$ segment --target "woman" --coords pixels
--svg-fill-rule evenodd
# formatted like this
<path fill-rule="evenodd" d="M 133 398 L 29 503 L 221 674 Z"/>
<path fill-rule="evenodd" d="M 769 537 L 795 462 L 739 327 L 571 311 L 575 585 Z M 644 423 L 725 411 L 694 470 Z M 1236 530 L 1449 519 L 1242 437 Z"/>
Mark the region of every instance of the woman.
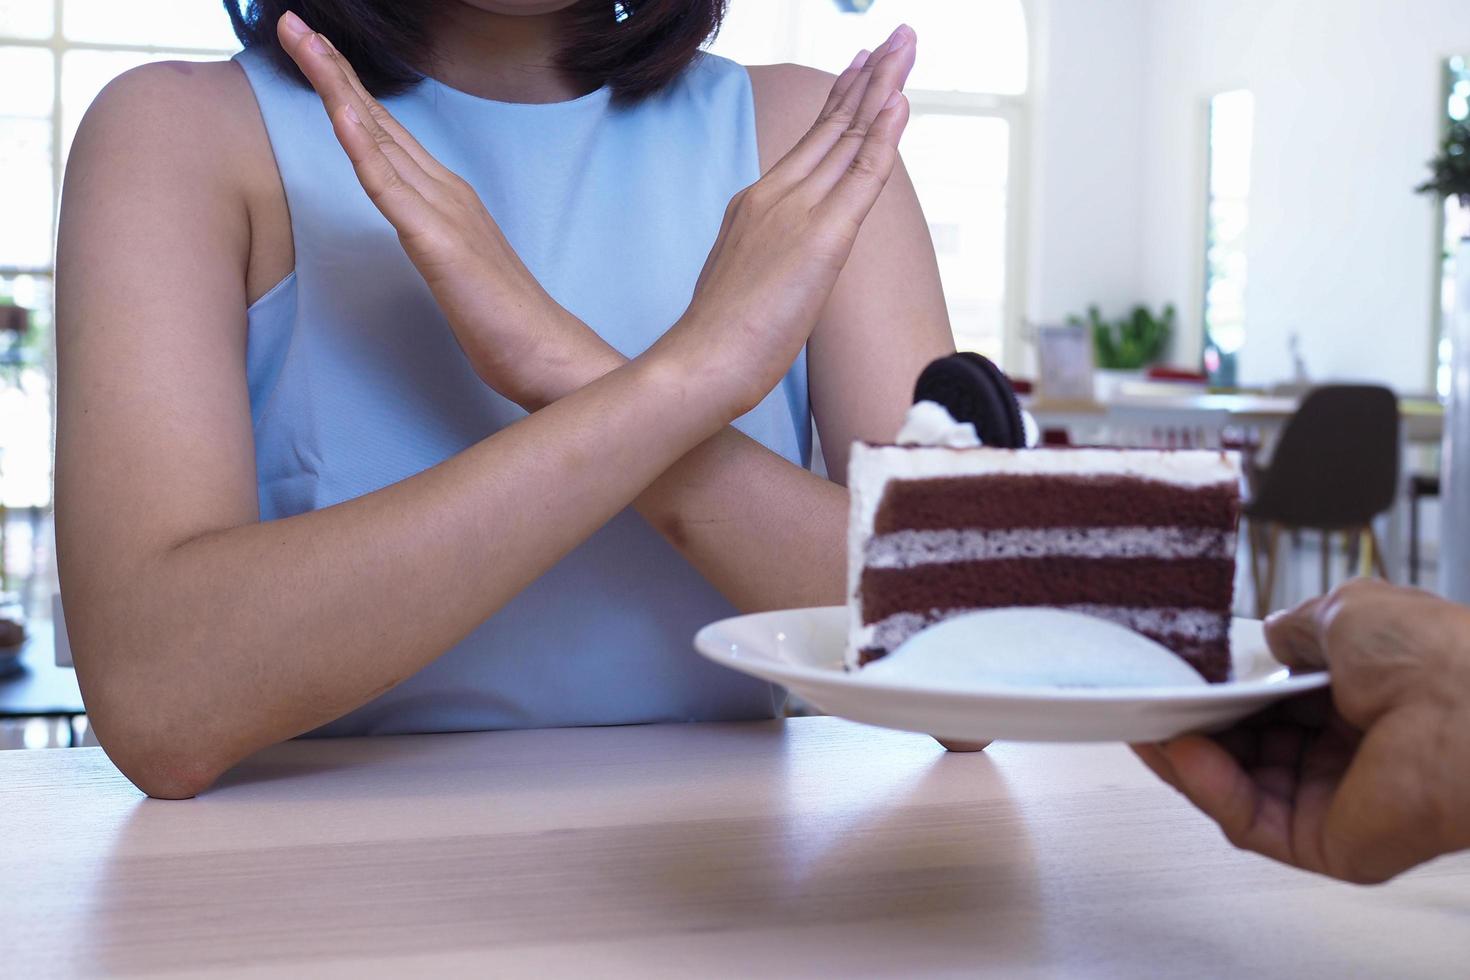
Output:
<path fill-rule="evenodd" d="M 58 545 L 74 654 L 94 731 L 118 767 L 150 796 L 190 797 L 251 751 L 302 733 L 359 734 L 770 717 L 777 707 L 772 689 L 702 663 L 688 647 L 697 626 L 731 612 L 841 602 L 846 492 L 807 471 L 811 405 L 831 473 L 842 474 L 851 439 L 891 437 L 921 365 L 952 349 L 931 244 L 911 186 L 895 163 L 916 39 L 904 28 L 836 79 L 789 66 L 746 69 L 696 52 L 721 15 L 723 0 L 422 0 L 316 0 L 310 27 L 278 2 L 258 0 L 237 27 L 248 48 L 230 64 L 146 66 L 111 83 L 84 120 L 69 161 L 59 247 Z"/>

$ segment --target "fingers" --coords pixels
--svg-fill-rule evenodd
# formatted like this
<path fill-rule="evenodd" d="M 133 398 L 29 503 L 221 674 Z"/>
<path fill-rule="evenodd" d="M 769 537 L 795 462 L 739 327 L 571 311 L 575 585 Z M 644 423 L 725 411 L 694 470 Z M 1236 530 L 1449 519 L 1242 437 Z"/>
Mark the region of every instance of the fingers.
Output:
<path fill-rule="evenodd" d="M 1361 884 L 1381 883 L 1420 863 L 1432 859 L 1444 850 L 1432 818 L 1437 811 L 1432 801 L 1439 788 L 1421 780 L 1423 769 L 1404 757 L 1402 740 L 1395 739 L 1391 733 L 1375 731 L 1366 738 L 1347 766 L 1338 789 L 1327 805 L 1320 840 L 1323 870 L 1334 877 Z M 1322 760 L 1323 766 L 1343 765 L 1344 758 Z"/>
<path fill-rule="evenodd" d="M 394 166 L 377 141 L 368 131 L 352 104 L 345 104 L 332 118 L 333 129 L 368 197 L 401 235 L 412 236 L 423 233 L 430 228 L 433 215 L 432 208 L 419 190 L 405 181 L 399 168 Z"/>
<path fill-rule="evenodd" d="M 873 164 L 875 148 L 869 137 L 878 134 L 880 117 L 890 128 L 899 121 L 896 130 L 881 134 L 891 138 L 895 151 L 898 137 L 907 121 L 907 106 L 901 91 L 914 64 L 916 45 L 912 33 L 901 30 L 895 34 L 892 48 L 879 60 L 847 124 L 804 183 L 809 193 L 819 197 L 828 193 L 846 177 L 863 151 L 870 153 L 863 165 Z M 857 85 L 843 100 L 849 103 L 854 97 Z"/>
<path fill-rule="evenodd" d="M 422 147 L 414 136 L 397 121 L 395 117 L 375 99 L 362 83 L 352 65 L 335 47 L 328 38 L 319 36 L 325 43 L 326 52 L 317 52 L 329 58 L 356 95 L 367 115 L 364 121 L 371 132 L 375 125 L 383 130 L 390 139 L 405 151 L 422 170 L 431 176 L 441 179 L 449 176 L 450 172 Z"/>
<path fill-rule="evenodd" d="M 863 73 L 873 53 L 863 48 L 857 54 L 849 65 L 836 79 L 818 120 L 829 117 L 835 111 L 857 82 L 862 79 L 864 85 L 869 75 Z M 880 59 L 885 49 L 880 47 Z"/>
<path fill-rule="evenodd" d="M 771 180 L 789 185 L 804 179 L 813 171 L 856 119 L 879 68 L 887 63 L 900 44 L 912 48 L 913 34 L 911 29 L 901 26 L 870 55 L 861 52 L 835 82 L 824 107 L 812 127 L 782 160 L 773 167 L 768 176 Z M 891 78 L 893 70 L 890 64 L 883 78 Z M 887 100 L 886 91 L 881 98 Z"/>
<path fill-rule="evenodd" d="M 414 235 L 423 230 L 430 215 L 424 195 L 433 181 L 398 139 L 382 125 L 382 121 L 369 110 L 369 103 L 376 105 L 361 87 L 349 65 L 321 35 L 315 34 L 293 13 L 286 13 L 279 22 L 278 31 L 284 47 L 318 93 L 330 117 L 336 135 L 369 197 L 401 234 Z M 379 105 L 379 115 L 392 119 Z"/>
<path fill-rule="evenodd" d="M 898 143 L 910 117 L 909 104 L 901 92 L 894 92 L 887 106 L 879 114 L 853 158 L 847 165 L 821 209 L 837 217 L 862 222 L 877 201 L 898 163 Z"/>
<path fill-rule="evenodd" d="M 1271 652 L 1276 659 L 1294 671 L 1323 670 L 1327 665 L 1326 653 L 1322 644 L 1322 614 L 1326 599 L 1320 597 L 1305 602 L 1290 610 L 1273 614 L 1265 622 L 1265 636 Z"/>
<path fill-rule="evenodd" d="M 1149 744 L 1138 744 L 1129 746 L 1136 756 L 1161 780 L 1177 790 L 1177 776 L 1169 762 L 1157 745 Z"/>
<path fill-rule="evenodd" d="M 1262 792 L 1252 779 L 1226 751 L 1209 739 L 1201 736 L 1187 736 L 1156 746 L 1160 756 L 1175 778 L 1172 784 L 1194 805 L 1218 824 L 1228 840 L 1234 845 L 1286 863 L 1292 863 L 1290 802 Z"/>

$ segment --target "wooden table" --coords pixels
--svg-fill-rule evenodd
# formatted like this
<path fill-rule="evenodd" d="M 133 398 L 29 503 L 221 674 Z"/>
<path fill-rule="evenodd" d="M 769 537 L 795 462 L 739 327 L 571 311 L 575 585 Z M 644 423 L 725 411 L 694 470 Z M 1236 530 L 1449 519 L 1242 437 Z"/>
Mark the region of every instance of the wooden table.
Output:
<path fill-rule="evenodd" d="M 1361 889 L 1302 874 L 1229 849 L 1214 829 L 1117 746 L 1051 747 L 998 744 L 982 755 L 946 755 L 929 739 L 827 719 L 788 722 L 500 733 L 295 742 L 261 753 L 194 802 L 144 801 L 96 749 L 0 753 L 0 973 L 21 977 L 73 974 L 305 975 L 694 976 L 764 975 L 1245 976 L 1462 976 L 1470 955 L 1470 855 L 1442 860 L 1382 889 Z"/>

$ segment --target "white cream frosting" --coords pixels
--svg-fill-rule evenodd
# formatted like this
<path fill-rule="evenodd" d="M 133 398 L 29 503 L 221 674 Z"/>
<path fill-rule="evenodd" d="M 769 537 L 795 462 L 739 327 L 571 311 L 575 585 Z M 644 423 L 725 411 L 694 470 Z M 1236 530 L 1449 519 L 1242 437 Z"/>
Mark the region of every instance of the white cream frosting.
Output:
<path fill-rule="evenodd" d="M 1160 687 L 1202 688 L 1205 681 L 1196 671 L 1162 645 L 1118 624 L 1065 610 L 1037 608 L 987 610 L 967 613 L 913 635 L 887 656 L 866 668 L 859 677 L 865 681 L 952 691 L 985 690 L 996 686 L 1085 688 Z"/>
<path fill-rule="evenodd" d="M 925 400 L 916 403 L 910 407 L 906 419 L 895 440 L 899 446 L 918 446 L 958 448 L 977 448 L 983 445 L 973 423 L 956 421 L 943 405 Z"/>
<path fill-rule="evenodd" d="M 1101 527 L 905 530 L 872 537 L 865 546 L 865 564 L 871 568 L 906 569 L 922 565 L 1058 557 L 1093 559 L 1230 559 L 1235 553 L 1235 532 L 1216 528 L 1160 526 L 1156 527 Z"/>
<path fill-rule="evenodd" d="M 944 406 L 936 402 L 925 400 L 914 403 L 908 411 L 905 422 L 894 441 L 900 446 L 942 447 L 956 449 L 981 447 L 983 443 L 973 423 L 956 421 Z M 1039 426 L 1029 412 L 1022 410 L 1022 417 L 1026 447 L 1035 447 L 1040 441 Z"/>
<path fill-rule="evenodd" d="M 1073 604 L 1055 608 L 1113 622 L 1140 633 L 1169 637 L 1172 642 L 1207 642 L 1219 640 L 1228 635 L 1229 617 L 1209 609 L 1167 608 L 1139 608 L 1085 604 Z M 851 641 L 857 651 L 865 647 L 879 647 L 892 650 L 917 633 L 937 623 L 970 613 L 972 609 L 934 609 L 927 614 L 910 612 L 897 613 L 876 623 L 858 627 Z"/>

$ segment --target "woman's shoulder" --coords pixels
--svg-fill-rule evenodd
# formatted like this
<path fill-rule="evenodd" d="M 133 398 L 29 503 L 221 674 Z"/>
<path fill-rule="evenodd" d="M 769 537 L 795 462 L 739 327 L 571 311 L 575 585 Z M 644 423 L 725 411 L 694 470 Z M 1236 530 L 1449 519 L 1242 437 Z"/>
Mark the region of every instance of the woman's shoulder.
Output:
<path fill-rule="evenodd" d="M 746 66 L 750 79 L 755 111 L 762 173 L 787 153 L 812 125 L 824 104 L 836 77 L 829 73 L 797 64 Z"/>
<path fill-rule="evenodd" d="M 134 139 L 180 136 L 179 143 L 195 152 L 206 152 L 244 130 L 250 114 L 255 111 L 253 96 L 243 70 L 233 61 L 204 62 L 160 61 L 139 66 L 116 77 L 103 88 L 84 115 L 80 132 L 100 132 L 121 137 L 134 133 Z M 212 139 L 198 139 L 206 132 Z"/>
<path fill-rule="evenodd" d="M 244 233 L 252 238 L 252 267 L 261 242 L 275 243 L 280 235 L 266 234 L 261 218 L 285 213 L 283 195 L 269 142 L 252 89 L 241 67 L 233 61 L 204 62 L 160 61 L 134 68 L 109 82 L 91 104 L 80 123 L 67 166 L 67 181 L 94 181 L 127 193 L 166 193 L 180 199 L 236 199 Z M 262 269 L 267 279 L 279 270 Z"/>
<path fill-rule="evenodd" d="M 233 62 L 164 61 L 147 64 L 123 73 L 105 86 L 83 116 L 73 148 L 73 160 L 80 166 L 97 156 L 112 167 L 143 164 L 177 174 L 182 178 L 197 177 L 210 181 L 218 191 L 235 182 L 243 190 L 262 148 L 269 159 L 269 147 L 256 138 L 262 123 L 249 84 L 241 68 Z"/>

